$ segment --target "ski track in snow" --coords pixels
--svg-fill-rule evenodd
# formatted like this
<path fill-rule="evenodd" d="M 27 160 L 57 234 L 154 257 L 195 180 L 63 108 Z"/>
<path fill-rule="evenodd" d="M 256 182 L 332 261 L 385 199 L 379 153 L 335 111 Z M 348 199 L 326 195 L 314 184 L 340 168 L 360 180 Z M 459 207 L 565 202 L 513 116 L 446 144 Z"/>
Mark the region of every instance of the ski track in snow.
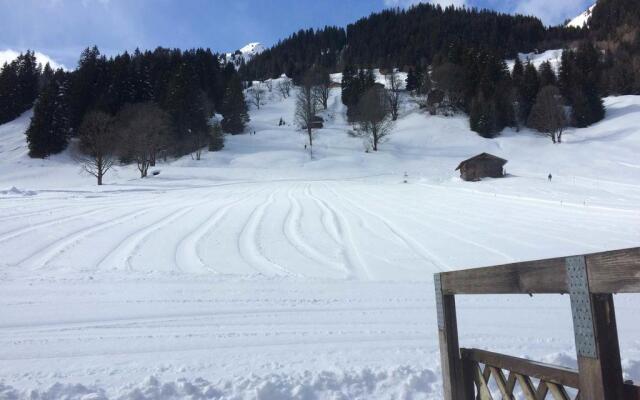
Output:
<path fill-rule="evenodd" d="M 338 234 L 340 238 L 339 242 L 342 243 L 342 251 L 349 269 L 351 278 L 364 279 L 370 279 L 371 277 L 370 273 L 366 266 L 354 241 L 354 237 L 351 231 L 350 225 L 343 214 L 334 207 L 330 206 L 326 201 L 321 201 L 324 206 L 331 212 L 334 217 Z"/>
<path fill-rule="evenodd" d="M 340 266 L 336 265 L 332 260 L 323 255 L 310 244 L 305 242 L 300 231 L 303 215 L 302 216 L 303 210 L 297 197 L 293 195 L 294 190 L 298 188 L 293 187 L 288 190 L 287 195 L 289 202 L 289 206 L 284 224 L 284 234 L 292 245 L 304 256 L 311 260 L 331 268 L 340 269 Z"/>
<path fill-rule="evenodd" d="M 358 205 L 343 195 L 338 194 L 334 189 L 330 189 L 333 194 L 337 197 L 344 200 L 350 204 L 355 208 L 370 216 L 379 220 L 399 239 L 410 249 L 414 252 L 419 255 L 434 266 L 436 270 L 441 272 L 449 269 L 446 265 L 444 261 L 428 251 L 421 245 L 399 229 L 387 219 L 378 214 Z"/>
<path fill-rule="evenodd" d="M 183 271 L 204 271 L 217 272 L 214 268 L 207 265 L 199 254 L 198 248 L 205 236 L 210 234 L 213 229 L 219 224 L 231 208 L 248 200 L 248 198 L 254 197 L 257 193 L 253 193 L 247 197 L 241 197 L 241 198 L 227 203 L 217 208 L 199 225 L 181 240 L 176 247 L 176 265 Z"/>
<path fill-rule="evenodd" d="M 265 210 L 274 203 L 275 193 L 269 195 L 268 199 L 253 210 L 246 221 L 238 239 L 238 247 L 241 255 L 245 262 L 258 273 L 266 275 L 289 275 L 293 274 L 280 265 L 276 264 L 264 255 L 262 249 L 262 244 L 259 237 L 259 231 L 265 215 Z"/>
<path fill-rule="evenodd" d="M 108 228 L 119 225 L 150 212 L 146 210 L 137 210 L 111 220 L 89 228 L 84 227 L 72 233 L 63 239 L 57 240 L 43 248 L 30 255 L 26 258 L 21 260 L 18 264 L 26 267 L 30 269 L 44 268 L 56 257 L 75 244 L 86 239 L 95 233 Z"/>

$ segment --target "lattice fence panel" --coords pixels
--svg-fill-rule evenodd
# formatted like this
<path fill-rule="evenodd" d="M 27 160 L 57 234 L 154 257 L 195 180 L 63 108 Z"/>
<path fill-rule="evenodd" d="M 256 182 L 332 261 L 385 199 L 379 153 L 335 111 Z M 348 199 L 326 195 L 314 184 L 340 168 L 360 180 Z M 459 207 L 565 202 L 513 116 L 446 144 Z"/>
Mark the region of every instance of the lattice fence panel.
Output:
<path fill-rule="evenodd" d="M 497 367 L 486 365 L 471 361 L 473 364 L 473 378 L 476 391 L 476 400 L 483 400 L 579 400 L 579 392 L 574 395 L 570 395 L 564 386 L 556 383 L 530 377 L 525 375 L 503 370 Z"/>

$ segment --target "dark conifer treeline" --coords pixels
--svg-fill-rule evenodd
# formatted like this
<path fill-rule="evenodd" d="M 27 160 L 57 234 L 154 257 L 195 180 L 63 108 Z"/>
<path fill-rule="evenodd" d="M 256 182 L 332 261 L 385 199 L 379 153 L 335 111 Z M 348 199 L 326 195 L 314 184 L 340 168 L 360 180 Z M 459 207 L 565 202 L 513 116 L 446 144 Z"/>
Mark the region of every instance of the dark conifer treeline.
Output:
<path fill-rule="evenodd" d="M 468 48 L 483 48 L 503 58 L 514 58 L 517 53 L 563 47 L 572 41 L 586 37 L 587 32 L 581 29 L 557 27 L 546 28 L 538 18 L 518 15 L 514 16 L 487 10 L 446 8 L 429 4 L 421 4 L 407 10 L 393 9 L 374 14 L 349 25 L 346 29 L 331 27 L 316 31 L 310 30 L 299 32 L 249 61 L 240 71 L 246 78 L 263 79 L 276 77 L 283 73 L 295 78 L 299 77 L 315 63 L 336 72 L 348 64 L 359 68 L 377 67 L 384 68 L 397 67 L 406 70 L 411 66 L 423 68 L 432 63 L 435 57 L 453 45 L 463 45 Z"/>
<path fill-rule="evenodd" d="M 508 126 L 526 126 L 537 100 L 558 92 L 562 95 L 562 103 L 571 107 L 570 123 L 581 128 L 604 118 L 601 95 L 640 93 L 640 29 L 635 24 L 640 13 L 640 3 L 631 5 L 626 0 L 600 0 L 594 11 L 590 30 L 558 27 L 545 27 L 537 18 L 518 15 L 513 16 L 485 10 L 446 8 L 423 3 L 407 10 L 395 9 L 373 14 L 344 28 L 329 27 L 319 30 L 301 30 L 241 66 L 239 73 L 219 55 L 203 49 L 185 51 L 159 48 L 153 51 L 126 53 L 110 58 L 101 55 L 96 47 L 88 48 L 82 53 L 77 69 L 69 73 L 38 66 L 33 52 L 26 53 L 0 70 L 0 123 L 11 120 L 35 105 L 33 119 L 28 134 L 31 156 L 44 157 L 62 150 L 90 111 L 102 111 L 114 116 L 127 104 L 154 103 L 170 116 L 171 129 L 165 150 L 174 155 L 186 154 L 202 144 L 201 136 L 214 112 L 222 113 L 221 127 L 226 133 L 242 133 L 248 120 L 242 80 L 259 80 L 286 74 L 298 82 L 310 70 L 329 72 L 343 71 L 342 100 L 348 107 L 349 120 L 356 120 L 360 98 L 374 85 L 372 68 L 391 69 L 395 67 L 408 71 L 407 90 L 437 100 L 437 104 L 469 114 L 471 128 L 483 136 L 492 137 Z M 512 74 L 504 61 L 518 53 L 562 47 L 576 49 L 565 51 L 558 77 L 548 63 L 537 70 L 533 65 L 516 62 Z M 541 89 L 557 86 L 558 91 L 549 89 L 540 97 Z"/>
<path fill-rule="evenodd" d="M 600 88 L 606 95 L 640 94 L 640 2 L 625 0 L 598 0 L 589 23 L 592 39 L 598 49 L 605 52 L 605 62 L 601 76 Z"/>
<path fill-rule="evenodd" d="M 209 120 L 215 111 L 221 112 L 225 118 L 234 118 L 235 114 L 244 115 L 232 133 L 243 132 L 247 111 L 236 107 L 223 107 L 225 96 L 244 99 L 241 86 L 228 84 L 238 80 L 235 68 L 231 65 L 224 65 L 218 55 L 203 49 L 185 51 L 159 48 L 153 51 L 126 53 L 110 58 L 101 55 L 97 47 L 83 50 L 77 69 L 69 74 L 59 71 L 54 74 L 44 71 L 42 80 L 46 82 L 37 101 L 31 126 L 27 132 L 32 157 L 44 157 L 59 152 L 65 148 L 69 138 L 74 135 L 88 112 L 97 110 L 114 115 L 127 104 L 152 102 L 167 112 L 171 120 L 171 136 L 165 149 L 169 154 L 180 155 L 196 150 L 194 146 L 202 145 L 201 140 L 194 140 L 210 130 Z"/>
<path fill-rule="evenodd" d="M 561 102 L 570 108 L 571 114 L 566 121 L 571 125 L 578 127 L 585 127 L 603 119 L 605 114 L 600 87 L 603 65 L 603 57 L 591 43 L 585 40 L 575 50 L 567 49 L 563 52 L 562 61 L 557 75 L 549 62 L 543 63 L 538 69 L 530 63 L 523 64 L 518 58 L 510 72 L 505 62 L 498 53 L 487 50 L 468 49 L 462 46 L 453 46 L 444 54 L 436 56 L 430 73 L 431 77 L 429 84 L 444 96 L 440 106 L 465 112 L 470 116 L 470 128 L 484 137 L 493 137 L 506 127 L 530 126 L 529 117 L 541 90 L 549 86 L 558 88 L 562 96 Z M 429 75 L 426 69 L 424 74 Z"/>
<path fill-rule="evenodd" d="M 245 80 L 263 80 L 267 78 L 275 78 L 283 74 L 294 79 L 298 83 L 305 73 L 313 66 L 319 66 L 330 70 L 334 70 L 339 60 L 341 52 L 347 43 L 345 29 L 336 27 L 325 27 L 324 29 L 316 30 L 311 29 L 299 31 L 253 58 L 246 64 L 240 66 L 240 72 Z"/>
<path fill-rule="evenodd" d="M 347 27 L 347 47 L 345 51 L 345 61 L 360 65 L 373 65 L 384 67 L 426 66 L 430 64 L 435 56 L 453 44 L 461 44 L 470 48 L 483 48 L 496 53 L 503 58 L 513 58 L 519 52 L 530 52 L 564 44 L 583 35 L 582 30 L 568 29 L 546 28 L 538 18 L 527 16 L 502 14 L 494 11 L 451 7 L 444 8 L 429 4 L 420 4 L 407 10 L 387 10 L 362 19 Z"/>
<path fill-rule="evenodd" d="M 6 63 L 0 67 L 0 124 L 13 120 L 21 114 L 32 107 L 37 96 L 38 96 L 39 88 L 46 83 L 41 81 L 42 66 L 38 65 L 34 52 L 27 51 L 26 53 L 20 55 L 10 63 Z"/>

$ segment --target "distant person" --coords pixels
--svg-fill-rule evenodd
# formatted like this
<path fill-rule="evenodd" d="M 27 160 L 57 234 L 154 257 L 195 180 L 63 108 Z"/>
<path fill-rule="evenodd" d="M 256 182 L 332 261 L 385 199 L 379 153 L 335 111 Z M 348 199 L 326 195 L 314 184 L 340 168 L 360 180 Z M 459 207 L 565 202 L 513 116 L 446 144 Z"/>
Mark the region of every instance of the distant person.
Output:
<path fill-rule="evenodd" d="M 548 181 L 551 182 L 552 180 L 552 174 L 549 174 L 548 177 Z"/>

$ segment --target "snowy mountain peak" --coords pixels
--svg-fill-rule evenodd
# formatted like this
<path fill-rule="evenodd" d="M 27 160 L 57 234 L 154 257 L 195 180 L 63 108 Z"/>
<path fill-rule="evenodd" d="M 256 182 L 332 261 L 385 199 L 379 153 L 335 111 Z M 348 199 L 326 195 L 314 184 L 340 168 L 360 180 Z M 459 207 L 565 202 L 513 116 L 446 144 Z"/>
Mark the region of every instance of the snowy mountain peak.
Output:
<path fill-rule="evenodd" d="M 265 48 L 261 43 L 257 42 L 253 42 L 246 45 L 233 53 L 227 53 L 226 58 L 227 62 L 232 62 L 238 69 L 243 61 L 247 62 L 255 56 L 263 52 Z"/>
<path fill-rule="evenodd" d="M 261 43 L 257 42 L 252 42 L 254 43 L 250 43 L 243 47 L 239 50 L 241 54 L 242 54 L 246 57 L 252 57 L 261 53 L 265 50 L 264 46 Z"/>
<path fill-rule="evenodd" d="M 580 28 L 585 27 L 588 23 L 592 15 L 592 13 L 596 5 L 597 4 L 594 4 L 581 14 L 571 20 L 567 25 L 567 27 L 571 27 Z"/>

